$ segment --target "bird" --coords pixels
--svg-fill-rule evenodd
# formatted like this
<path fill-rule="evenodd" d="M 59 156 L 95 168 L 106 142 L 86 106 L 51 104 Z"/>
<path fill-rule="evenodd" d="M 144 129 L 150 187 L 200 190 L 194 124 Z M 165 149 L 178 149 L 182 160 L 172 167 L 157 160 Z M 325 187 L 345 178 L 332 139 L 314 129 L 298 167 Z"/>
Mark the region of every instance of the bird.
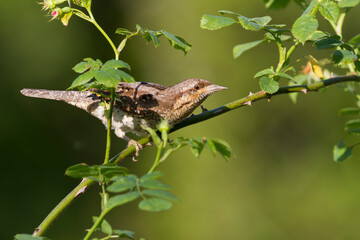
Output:
<path fill-rule="evenodd" d="M 116 136 L 127 141 L 138 149 L 137 143 L 125 134 L 131 132 L 137 135 L 141 135 L 145 133 L 144 127 L 149 127 L 155 129 L 162 120 L 166 120 L 171 127 L 180 122 L 190 115 L 208 96 L 218 91 L 228 89 L 225 87 L 213 84 L 206 80 L 195 78 L 191 78 L 183 81 L 169 87 L 163 86 L 155 83 L 145 82 L 136 82 L 134 83 L 120 82 L 115 90 L 115 98 L 112 116 L 112 127 Z M 110 95 L 109 91 L 103 91 L 96 89 L 89 89 L 85 91 L 66 91 L 35 89 L 24 89 L 20 92 L 28 97 L 48 99 L 62 101 L 86 111 L 100 120 L 107 128 L 106 105 L 104 102 L 108 104 L 110 100 Z"/>

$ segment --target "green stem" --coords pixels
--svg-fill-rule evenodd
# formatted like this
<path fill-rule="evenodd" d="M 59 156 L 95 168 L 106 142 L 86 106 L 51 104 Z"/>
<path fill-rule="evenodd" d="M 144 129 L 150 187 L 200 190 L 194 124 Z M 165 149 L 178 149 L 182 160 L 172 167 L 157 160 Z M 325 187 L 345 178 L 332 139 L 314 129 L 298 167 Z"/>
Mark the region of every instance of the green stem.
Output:
<path fill-rule="evenodd" d="M 91 19 L 91 21 L 97 28 L 107 40 L 111 46 L 113 50 L 115 55 L 115 59 L 118 60 L 119 58 L 119 53 L 113 42 L 109 36 L 107 34 L 96 21 L 93 15 L 90 6 L 87 10 Z"/>
<path fill-rule="evenodd" d="M 41 236 L 50 226 L 65 209 L 76 199 L 90 186 L 94 183 L 94 181 L 90 179 L 83 179 L 80 184 L 73 189 L 59 204 L 53 209 L 43 221 L 35 230 L 33 234 L 33 236 Z"/>
<path fill-rule="evenodd" d="M 279 61 L 278 65 L 276 69 L 276 73 L 279 73 L 280 72 L 284 62 L 285 62 L 284 56 L 287 54 L 284 54 L 284 51 L 286 51 L 286 47 L 285 49 L 278 41 L 277 43 L 279 54 Z"/>
<path fill-rule="evenodd" d="M 169 132 L 174 132 L 180 129 L 215 117 L 230 111 L 241 107 L 248 106 L 249 101 L 254 102 L 263 99 L 268 99 L 273 96 L 282 94 L 286 94 L 296 92 L 316 91 L 327 86 L 345 82 L 360 82 L 360 76 L 354 75 L 347 76 L 342 76 L 329 79 L 312 84 L 306 85 L 298 85 L 285 87 L 281 87 L 277 93 L 269 94 L 263 91 L 258 92 L 222 106 L 188 118 L 177 124 Z M 85 179 L 76 187 L 55 207 L 34 232 L 33 236 L 42 236 L 44 233 L 54 221 L 65 209 L 68 206 L 87 188 L 95 182 L 89 179 Z M 110 162 L 120 163 L 121 161 L 135 152 L 135 148 L 132 144 L 116 156 Z M 150 142 L 152 136 L 148 135 L 137 142 L 144 147 Z"/>
<path fill-rule="evenodd" d="M 158 148 L 157 154 L 154 162 L 152 166 L 148 172 L 149 173 L 151 173 L 156 170 L 156 169 L 159 165 L 160 163 L 160 159 L 162 155 L 164 147 L 164 143 L 163 140 Z"/>
<path fill-rule="evenodd" d="M 339 17 L 338 22 L 335 29 L 334 29 L 337 35 L 339 35 L 342 39 L 342 29 L 344 21 L 346 14 L 344 11 L 343 13 L 341 13 Z"/>
<path fill-rule="evenodd" d="M 86 235 L 83 239 L 84 240 L 88 240 L 97 228 L 101 223 L 106 215 L 111 209 L 107 209 L 103 211 L 102 211 L 101 215 L 97 218 L 97 220 L 93 225 Z"/>
<path fill-rule="evenodd" d="M 104 164 L 107 164 L 109 160 L 110 155 L 111 143 L 111 136 L 112 118 L 113 109 L 115 98 L 115 90 L 116 89 L 112 88 L 111 93 L 110 105 L 107 116 L 107 137 L 106 148 Z"/>
<path fill-rule="evenodd" d="M 290 47 L 286 55 L 286 60 L 285 61 L 289 58 L 298 45 L 299 43 L 300 42 L 296 40 L 294 44 Z"/>

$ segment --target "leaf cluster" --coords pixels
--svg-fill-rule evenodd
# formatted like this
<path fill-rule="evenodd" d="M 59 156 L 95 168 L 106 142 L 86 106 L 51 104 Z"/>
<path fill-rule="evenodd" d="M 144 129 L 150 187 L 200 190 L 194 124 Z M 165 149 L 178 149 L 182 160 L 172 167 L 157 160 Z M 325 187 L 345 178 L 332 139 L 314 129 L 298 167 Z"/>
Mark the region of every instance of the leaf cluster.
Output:
<path fill-rule="evenodd" d="M 284 24 L 270 24 L 271 17 L 267 16 L 250 18 L 244 16 L 240 14 L 225 10 L 219 10 L 220 16 L 208 15 L 206 14 L 202 16 L 200 26 L 205 29 L 210 30 L 217 30 L 235 24 L 240 24 L 245 30 L 256 31 L 264 31 L 264 39 L 236 45 L 233 49 L 233 58 L 239 58 L 244 52 L 264 43 L 274 42 L 277 46 L 279 51 L 279 60 L 276 67 L 272 66 L 256 73 L 254 78 L 259 80 L 259 84 L 261 89 L 266 92 L 272 94 L 278 91 L 280 87 L 279 80 L 283 79 L 287 80 L 289 85 L 299 84 L 298 80 L 302 74 L 293 76 L 288 73 L 296 74 L 296 70 L 292 65 L 290 57 L 294 50 L 299 44 L 312 43 L 315 48 L 319 50 L 326 49 L 332 50 L 332 61 L 334 65 L 342 68 L 345 66 L 354 71 L 360 72 L 359 50 L 360 40 L 360 35 L 357 35 L 347 42 L 341 37 L 341 29 L 344 18 L 349 9 L 357 5 L 360 1 L 356 0 L 342 0 L 338 1 L 330 0 L 312 0 L 309 4 L 305 1 L 294 1 L 304 9 L 303 14 L 296 19 L 291 29 L 286 29 Z M 309 55 L 308 57 L 310 70 L 306 74 L 310 73 L 308 80 L 318 81 L 324 77 L 324 74 L 320 63 L 325 61 L 318 61 L 314 57 Z M 318 30 L 318 25 L 317 15 L 318 11 L 323 18 L 325 18 L 334 29 L 335 34 L 331 34 L 323 31 Z M 264 2 L 268 8 L 285 8 L 290 1 L 273 0 Z M 290 47 L 286 47 L 285 43 L 289 41 L 293 43 Z M 295 94 L 291 97 L 296 100 Z M 230 16 L 222 16 L 226 14 Z"/>
<path fill-rule="evenodd" d="M 85 58 L 83 61 L 75 65 L 73 69 L 76 72 L 80 74 L 73 82 L 71 86 L 67 90 L 78 88 L 82 90 L 92 88 L 102 89 L 106 89 L 117 88 L 118 84 L 122 81 L 129 82 L 135 82 L 134 78 L 124 71 L 119 69 L 125 69 L 130 70 L 130 66 L 125 62 L 121 60 L 115 60 L 113 59 L 108 61 L 103 64 L 100 59 L 94 60 L 91 58 Z"/>

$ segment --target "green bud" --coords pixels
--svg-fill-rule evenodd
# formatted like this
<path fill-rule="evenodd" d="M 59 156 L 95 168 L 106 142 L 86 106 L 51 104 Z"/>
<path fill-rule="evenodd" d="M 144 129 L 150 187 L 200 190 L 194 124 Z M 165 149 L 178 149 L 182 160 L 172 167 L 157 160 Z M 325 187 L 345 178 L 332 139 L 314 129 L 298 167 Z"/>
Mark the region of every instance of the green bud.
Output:
<path fill-rule="evenodd" d="M 61 4 L 64 2 L 67 2 L 69 0 L 53 0 L 53 1 L 56 5 Z"/>
<path fill-rule="evenodd" d="M 62 11 L 64 14 L 72 12 L 72 8 L 68 7 L 64 7 L 63 9 L 62 7 Z"/>
<path fill-rule="evenodd" d="M 162 120 L 161 123 L 160 123 L 158 128 L 160 132 L 168 132 L 170 129 L 168 122 L 166 120 Z"/>

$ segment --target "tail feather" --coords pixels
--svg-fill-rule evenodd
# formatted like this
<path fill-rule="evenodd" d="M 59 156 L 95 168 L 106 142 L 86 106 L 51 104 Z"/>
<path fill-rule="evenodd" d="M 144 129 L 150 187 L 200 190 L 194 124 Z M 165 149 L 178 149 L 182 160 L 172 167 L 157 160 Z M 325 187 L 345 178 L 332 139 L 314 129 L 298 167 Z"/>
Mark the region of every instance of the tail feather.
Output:
<path fill-rule="evenodd" d="M 95 102 L 99 100 L 94 98 L 94 94 L 89 91 L 79 92 L 81 91 L 60 91 L 54 90 L 32 89 L 24 89 L 20 91 L 24 95 L 28 97 L 40 98 L 44 99 L 48 99 L 60 101 L 63 101 L 67 103 L 83 109 L 87 110 L 88 105 Z"/>

